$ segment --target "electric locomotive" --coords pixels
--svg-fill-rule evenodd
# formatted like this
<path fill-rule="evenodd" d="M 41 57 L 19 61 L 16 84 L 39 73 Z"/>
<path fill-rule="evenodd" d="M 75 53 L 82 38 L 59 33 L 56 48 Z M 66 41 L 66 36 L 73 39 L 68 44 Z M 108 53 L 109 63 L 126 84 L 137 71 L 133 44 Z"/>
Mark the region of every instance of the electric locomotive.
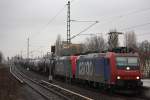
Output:
<path fill-rule="evenodd" d="M 110 58 L 111 72 L 112 70 L 111 75 L 111 83 L 117 85 L 115 86 L 123 87 L 127 87 L 131 88 L 143 86 L 142 85 L 141 79 L 142 77 L 140 70 L 140 68 L 139 57 L 137 53 L 109 53 L 108 56 Z"/>
<path fill-rule="evenodd" d="M 142 78 L 140 70 L 139 57 L 137 53 L 131 52 L 123 53 L 125 52 L 107 52 L 105 53 L 92 53 L 84 55 L 72 56 L 68 56 L 58 57 L 55 62 L 55 69 L 54 71 L 55 75 L 60 76 L 64 79 L 69 79 L 82 82 L 86 84 L 102 86 L 111 87 L 123 87 L 132 88 L 141 87 L 142 85 L 141 78 Z"/>

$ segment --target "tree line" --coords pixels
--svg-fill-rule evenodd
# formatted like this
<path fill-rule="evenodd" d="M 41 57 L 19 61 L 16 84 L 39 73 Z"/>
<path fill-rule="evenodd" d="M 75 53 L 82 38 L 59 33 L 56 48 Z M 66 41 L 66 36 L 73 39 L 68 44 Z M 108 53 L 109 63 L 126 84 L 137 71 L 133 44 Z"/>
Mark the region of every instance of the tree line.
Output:
<path fill-rule="evenodd" d="M 81 48 L 83 48 L 79 50 L 82 50 L 79 52 L 85 52 L 92 51 L 90 52 L 94 51 L 92 52 L 96 51 L 100 52 L 108 49 L 109 47 L 108 41 L 104 39 L 105 38 L 101 35 L 94 35 L 92 36 L 87 38 L 83 41 L 84 42 L 80 44 L 82 45 Z M 124 34 L 124 42 L 123 40 L 125 47 L 129 48 L 133 48 L 135 50 L 141 55 L 145 54 L 149 54 L 150 50 L 150 42 L 147 40 L 145 40 L 141 42 L 137 42 L 137 38 L 135 32 L 133 31 L 125 33 Z M 56 55 L 61 56 L 63 52 L 62 52 L 64 41 L 62 41 L 61 35 L 58 35 L 55 43 L 56 53 L 55 51 Z M 116 45 L 116 43 L 113 44 L 112 42 L 112 45 Z"/>

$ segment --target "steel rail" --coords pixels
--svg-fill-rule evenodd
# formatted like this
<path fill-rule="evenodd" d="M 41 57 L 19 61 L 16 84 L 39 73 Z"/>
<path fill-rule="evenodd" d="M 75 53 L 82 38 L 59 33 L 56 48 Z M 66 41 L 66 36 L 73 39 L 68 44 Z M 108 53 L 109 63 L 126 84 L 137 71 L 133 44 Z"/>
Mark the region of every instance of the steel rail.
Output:
<path fill-rule="evenodd" d="M 25 82 L 21 79 L 16 75 L 12 72 L 12 66 L 10 64 L 10 72 L 19 82 L 23 84 Z"/>
<path fill-rule="evenodd" d="M 32 79 L 26 75 L 25 74 L 25 73 L 18 71 L 20 74 L 21 75 L 27 78 L 31 81 L 36 83 L 37 84 L 38 84 L 44 88 L 52 92 L 57 95 L 59 95 L 59 96 L 64 98 L 66 100 L 78 100 L 76 99 L 85 100 L 93 100 L 93 99 L 82 95 L 74 92 L 72 91 L 59 86 L 48 82 L 43 80 L 37 81 L 36 79 Z M 45 84 L 47 85 L 44 85 Z"/>
<path fill-rule="evenodd" d="M 93 100 L 93 99 L 82 95 L 72 91 L 59 86 L 60 85 L 55 85 L 46 81 L 42 80 L 40 81 L 46 84 L 51 87 L 52 86 L 58 89 L 58 90 L 62 90 L 66 92 L 64 93 L 71 94 L 73 100 L 74 99 L 77 98 L 75 99 L 79 98 L 77 99 L 88 100 Z M 76 97 L 73 97 L 74 96 Z"/>
<path fill-rule="evenodd" d="M 64 95 L 59 92 L 53 90 L 49 88 L 42 84 L 41 83 L 40 81 L 33 79 L 29 78 L 28 76 L 24 74 L 19 71 L 18 70 L 17 68 L 18 73 L 23 77 L 38 85 L 51 92 L 55 94 L 60 97 L 61 97 L 66 100 L 71 100 L 71 99 Z"/>
<path fill-rule="evenodd" d="M 32 79 L 32 81 L 26 78 L 27 79 L 24 78 L 18 70 L 17 68 L 16 70 L 16 74 L 19 74 L 22 78 L 23 82 L 25 83 L 36 92 L 40 95 L 46 100 L 51 100 L 53 98 L 51 98 L 47 95 L 43 93 L 37 89 L 33 87 L 33 84 L 31 86 L 31 83 L 29 83 L 31 82 L 37 85 L 39 86 L 40 85 L 34 82 L 33 81 Z M 16 77 L 17 75 L 16 76 L 12 71 L 12 69 L 10 69 L 11 73 L 15 75 Z M 21 80 L 20 77 L 19 79 Z M 30 82 L 29 82 L 26 81 L 30 81 Z"/>

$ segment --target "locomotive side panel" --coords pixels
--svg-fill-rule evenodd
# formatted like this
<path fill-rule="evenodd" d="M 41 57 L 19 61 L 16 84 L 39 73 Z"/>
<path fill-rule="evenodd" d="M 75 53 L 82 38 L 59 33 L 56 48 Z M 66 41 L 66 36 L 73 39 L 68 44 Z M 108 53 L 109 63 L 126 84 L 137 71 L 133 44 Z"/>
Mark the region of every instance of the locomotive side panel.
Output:
<path fill-rule="evenodd" d="M 104 79 L 107 84 L 110 84 L 111 76 L 111 72 L 110 63 L 110 59 L 109 58 L 105 58 L 104 61 Z"/>
<path fill-rule="evenodd" d="M 56 75 L 65 76 L 65 75 L 64 68 L 65 70 L 63 60 L 57 60 L 55 67 L 55 73 Z"/>
<path fill-rule="evenodd" d="M 72 78 L 72 73 L 71 69 L 72 71 L 71 65 L 71 61 L 70 57 L 60 57 L 60 58 L 56 60 L 55 71 L 56 75 L 59 75 L 60 76 Z"/>
<path fill-rule="evenodd" d="M 84 56 L 80 57 L 77 59 L 76 78 L 84 80 L 86 80 L 95 82 L 99 82 L 104 83 L 105 81 L 105 76 L 103 75 L 107 74 L 109 74 L 104 72 L 108 72 L 109 71 L 105 71 L 105 70 L 109 70 L 107 69 L 104 70 L 105 67 L 105 60 L 104 56 L 100 55 L 95 55 L 97 56 L 93 55 L 95 56 L 89 56 L 91 57 Z M 107 76 L 109 75 L 105 75 Z"/>
<path fill-rule="evenodd" d="M 98 58 L 96 58 L 94 59 L 95 67 L 95 72 L 93 76 L 95 79 L 95 80 L 93 81 L 98 82 L 104 83 L 104 79 L 105 81 L 104 76 L 104 66 L 105 68 L 104 64 L 104 60 L 106 60 L 102 57 Z"/>
<path fill-rule="evenodd" d="M 76 69 L 77 63 L 77 56 L 71 56 L 71 67 L 72 73 L 71 71 L 72 77 L 73 78 L 75 78 Z"/>
<path fill-rule="evenodd" d="M 64 64 L 64 69 L 65 67 L 64 72 L 66 77 L 71 78 L 72 78 L 72 70 L 71 61 L 70 57 L 67 57 L 63 60 Z"/>
<path fill-rule="evenodd" d="M 78 58 L 77 63 L 76 77 L 76 78 L 84 80 L 89 80 L 93 81 L 94 66 L 94 63 L 92 59 L 81 59 L 83 58 L 79 59 Z"/>

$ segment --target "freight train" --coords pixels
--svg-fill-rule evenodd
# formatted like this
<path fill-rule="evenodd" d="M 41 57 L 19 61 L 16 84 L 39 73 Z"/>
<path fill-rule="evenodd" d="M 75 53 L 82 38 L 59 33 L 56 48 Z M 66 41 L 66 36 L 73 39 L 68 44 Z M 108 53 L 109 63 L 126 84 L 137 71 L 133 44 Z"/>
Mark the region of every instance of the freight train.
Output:
<path fill-rule="evenodd" d="M 139 61 L 138 54 L 134 53 L 129 53 L 131 54 L 125 53 L 117 53 L 110 52 L 106 53 L 97 53 L 85 55 L 75 56 L 60 57 L 56 58 L 55 68 L 54 72 L 56 76 L 59 76 L 64 77 L 68 79 L 80 81 L 84 81 L 87 83 L 94 85 L 104 85 L 108 87 L 116 86 L 121 87 L 139 87 L 142 85 L 141 78 L 142 77 L 141 75 Z"/>
<path fill-rule="evenodd" d="M 138 54 L 134 52 L 126 53 L 125 53 L 105 52 L 107 53 L 92 53 L 84 55 L 64 56 L 60 57 L 56 57 L 53 59 L 41 59 L 31 60 L 27 62 L 21 62 L 22 66 L 28 66 L 30 69 L 42 72 L 49 73 L 51 77 L 50 79 L 58 77 L 64 80 L 69 80 L 70 82 L 74 82 L 76 81 L 81 82 L 94 86 L 104 86 L 108 88 L 115 87 L 134 88 L 141 87 L 142 85 L 141 79 L 142 77 L 140 70 L 140 67 L 139 58 Z"/>

